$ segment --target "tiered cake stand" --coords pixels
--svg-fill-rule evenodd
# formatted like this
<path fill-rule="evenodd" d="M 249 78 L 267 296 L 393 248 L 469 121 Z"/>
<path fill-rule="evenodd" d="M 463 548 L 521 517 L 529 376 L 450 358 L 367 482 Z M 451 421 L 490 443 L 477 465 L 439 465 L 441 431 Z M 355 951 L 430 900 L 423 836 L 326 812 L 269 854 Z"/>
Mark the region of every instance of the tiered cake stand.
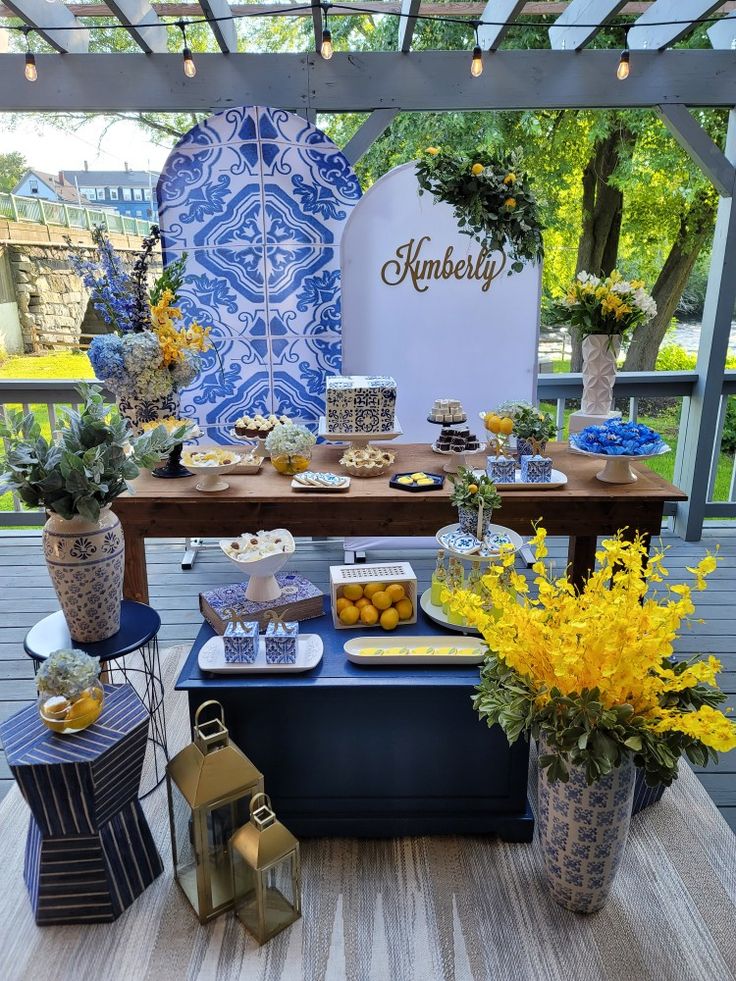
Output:
<path fill-rule="evenodd" d="M 446 473 L 454 474 L 457 473 L 460 467 L 472 468 L 472 463 L 470 463 L 468 458 L 484 451 L 486 447 L 486 443 L 480 442 L 477 449 L 468 451 L 441 450 L 437 448 L 436 442 L 432 442 L 432 448 L 433 452 L 449 457 L 447 464 L 446 462 L 443 468 Z M 467 414 L 463 420 L 451 423 L 435 420 L 428 416 L 427 421 L 434 425 L 438 425 L 444 428 L 452 428 L 464 425 L 468 420 Z"/>

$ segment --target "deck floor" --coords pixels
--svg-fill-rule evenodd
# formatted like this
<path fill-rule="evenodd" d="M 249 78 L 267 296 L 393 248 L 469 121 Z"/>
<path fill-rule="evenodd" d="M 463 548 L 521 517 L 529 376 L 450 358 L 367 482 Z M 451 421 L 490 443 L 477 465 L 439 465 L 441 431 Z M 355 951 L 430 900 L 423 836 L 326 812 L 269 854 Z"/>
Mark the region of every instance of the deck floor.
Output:
<path fill-rule="evenodd" d="M 33 670 L 22 646 L 25 633 L 37 621 L 58 607 L 41 552 L 39 532 L 0 533 L 0 719 L 6 718 L 34 698 Z M 686 568 L 719 543 L 722 560 L 706 591 L 696 595 L 697 613 L 705 622 L 693 624 L 678 641 L 677 651 L 713 653 L 723 661 L 722 685 L 729 695 L 729 704 L 736 706 L 736 529 L 707 530 L 702 543 L 686 543 L 671 536 L 665 536 L 672 583 L 687 577 Z M 233 565 L 215 548 L 202 549 L 192 570 L 182 571 L 183 542 L 151 540 L 147 545 L 151 603 L 161 614 L 162 626 L 159 638 L 162 647 L 192 643 L 199 628 L 198 593 L 204 589 L 235 580 Z M 736 831 L 736 751 L 721 758 L 720 765 L 698 771 L 699 778 L 731 827 Z M 337 540 L 300 544 L 297 561 L 299 569 L 326 590 L 329 564 L 342 563 L 342 546 Z M 403 556 L 411 561 L 420 580 L 428 580 L 433 564 L 432 553 L 416 551 Z M 4 754 L 0 751 L 0 800 L 9 789 L 12 779 Z M 551 554 L 560 568 L 564 567 L 567 541 L 561 539 L 551 540 Z M 384 553 L 371 553 L 369 560 L 380 559 Z"/>

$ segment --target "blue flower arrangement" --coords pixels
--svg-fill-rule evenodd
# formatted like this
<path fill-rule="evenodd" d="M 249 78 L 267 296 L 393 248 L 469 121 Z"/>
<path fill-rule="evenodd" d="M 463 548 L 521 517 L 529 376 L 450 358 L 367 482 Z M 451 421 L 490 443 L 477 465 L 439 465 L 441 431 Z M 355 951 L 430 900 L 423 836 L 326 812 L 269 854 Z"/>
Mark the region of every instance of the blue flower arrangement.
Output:
<path fill-rule="evenodd" d="M 660 434 L 644 424 L 611 419 L 603 425 L 587 427 L 579 433 L 570 435 L 570 445 L 586 452 L 604 454 L 614 456 L 640 456 L 660 453 L 665 446 Z"/>

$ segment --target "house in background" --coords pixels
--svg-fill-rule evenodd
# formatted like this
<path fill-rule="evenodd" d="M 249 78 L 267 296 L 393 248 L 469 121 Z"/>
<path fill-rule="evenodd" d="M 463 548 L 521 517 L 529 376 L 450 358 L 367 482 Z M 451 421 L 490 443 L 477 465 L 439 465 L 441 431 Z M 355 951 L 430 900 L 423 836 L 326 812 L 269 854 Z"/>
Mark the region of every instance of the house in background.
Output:
<path fill-rule="evenodd" d="M 28 170 L 12 193 L 19 195 L 40 197 L 46 200 L 61 201 L 68 204 L 79 204 L 84 207 L 101 208 L 113 210 L 124 216 L 153 221 L 157 219 L 154 188 L 159 175 L 149 171 L 135 171 L 128 168 L 118 171 L 92 171 L 86 167 L 82 170 L 63 170 L 56 176 L 34 170 Z"/>

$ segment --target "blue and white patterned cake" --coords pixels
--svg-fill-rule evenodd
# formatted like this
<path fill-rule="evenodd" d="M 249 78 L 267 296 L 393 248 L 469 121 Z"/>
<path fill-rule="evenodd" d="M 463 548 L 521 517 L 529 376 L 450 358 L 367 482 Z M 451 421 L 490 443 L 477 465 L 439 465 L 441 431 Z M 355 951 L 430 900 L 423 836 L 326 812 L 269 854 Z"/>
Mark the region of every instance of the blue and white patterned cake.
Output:
<path fill-rule="evenodd" d="M 330 433 L 378 433 L 391 432 L 395 424 L 396 400 L 396 381 L 388 376 L 345 376 L 337 375 L 326 378 L 326 430 Z"/>
<path fill-rule="evenodd" d="M 265 634 L 265 643 L 266 659 L 268 663 L 294 664 L 296 660 L 299 626 L 297 622 L 291 621 L 272 621 L 267 626 Z"/>
<path fill-rule="evenodd" d="M 551 482 L 552 476 L 552 460 L 537 454 L 535 455 L 525 455 L 521 457 L 520 467 L 521 471 L 521 483 L 544 483 Z"/>
<path fill-rule="evenodd" d="M 247 622 L 234 621 L 227 624 L 223 638 L 225 659 L 226 663 L 253 663 L 257 657 L 259 645 L 259 624 L 253 621 Z"/>

